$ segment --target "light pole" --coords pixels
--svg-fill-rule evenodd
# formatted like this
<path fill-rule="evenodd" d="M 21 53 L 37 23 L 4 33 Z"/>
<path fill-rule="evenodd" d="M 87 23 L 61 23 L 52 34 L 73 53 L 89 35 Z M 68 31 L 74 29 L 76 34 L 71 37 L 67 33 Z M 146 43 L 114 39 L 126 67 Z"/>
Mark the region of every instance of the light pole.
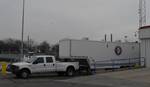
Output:
<path fill-rule="evenodd" d="M 22 25 L 21 38 L 21 56 L 20 60 L 22 61 L 24 53 L 24 16 L 25 4 L 25 0 L 23 0 L 22 15 Z"/>

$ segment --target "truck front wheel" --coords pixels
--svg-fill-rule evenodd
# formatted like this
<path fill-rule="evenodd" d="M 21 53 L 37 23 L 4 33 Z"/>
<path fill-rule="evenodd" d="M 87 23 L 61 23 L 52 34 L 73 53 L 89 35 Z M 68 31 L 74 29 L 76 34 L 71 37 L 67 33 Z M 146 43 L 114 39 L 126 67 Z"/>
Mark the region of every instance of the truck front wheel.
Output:
<path fill-rule="evenodd" d="M 23 79 L 27 79 L 29 76 L 29 71 L 27 70 L 21 70 L 20 75 Z"/>
<path fill-rule="evenodd" d="M 69 76 L 74 76 L 75 72 L 74 68 L 73 67 L 69 67 L 68 69 L 67 67 L 66 75 Z"/>

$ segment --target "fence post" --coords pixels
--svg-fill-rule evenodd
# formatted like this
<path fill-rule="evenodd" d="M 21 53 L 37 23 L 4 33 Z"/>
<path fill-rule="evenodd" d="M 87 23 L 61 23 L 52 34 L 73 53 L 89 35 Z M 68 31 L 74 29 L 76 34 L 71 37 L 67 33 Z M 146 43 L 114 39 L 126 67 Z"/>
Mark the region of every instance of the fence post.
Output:
<path fill-rule="evenodd" d="M 142 67 L 141 61 L 142 63 L 142 57 L 139 57 L 139 66 Z"/>
<path fill-rule="evenodd" d="M 96 73 L 96 63 L 94 59 L 94 73 Z"/>
<path fill-rule="evenodd" d="M 129 56 L 129 70 L 131 66 L 131 61 Z"/>
<path fill-rule="evenodd" d="M 146 67 L 146 58 L 144 56 L 144 67 Z"/>
<path fill-rule="evenodd" d="M 114 69 L 114 63 L 113 59 L 111 59 L 112 63 L 112 71 L 116 71 Z"/>

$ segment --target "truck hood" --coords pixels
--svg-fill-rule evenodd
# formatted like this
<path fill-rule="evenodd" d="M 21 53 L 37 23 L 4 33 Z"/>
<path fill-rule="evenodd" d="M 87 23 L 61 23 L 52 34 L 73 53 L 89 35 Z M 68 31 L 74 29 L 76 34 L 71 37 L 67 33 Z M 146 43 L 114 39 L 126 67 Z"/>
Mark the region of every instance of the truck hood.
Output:
<path fill-rule="evenodd" d="M 14 65 L 19 66 L 26 65 L 32 65 L 30 63 L 24 62 L 19 62 L 11 64 Z"/>

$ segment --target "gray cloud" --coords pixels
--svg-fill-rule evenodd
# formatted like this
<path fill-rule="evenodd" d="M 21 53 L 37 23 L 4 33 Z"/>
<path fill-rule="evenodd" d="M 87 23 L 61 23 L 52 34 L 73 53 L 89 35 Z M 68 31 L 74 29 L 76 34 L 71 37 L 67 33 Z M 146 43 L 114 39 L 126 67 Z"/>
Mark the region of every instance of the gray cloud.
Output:
<path fill-rule="evenodd" d="M 75 38 L 79 39 L 83 37 L 88 37 L 95 40 L 99 40 L 103 39 L 104 33 L 108 34 L 113 33 L 114 35 L 115 40 L 119 39 L 123 39 L 125 35 L 129 36 L 130 41 L 131 40 L 136 39 L 134 38 L 134 34 L 138 29 L 138 0 L 26 0 L 25 13 L 25 40 L 28 34 L 29 35 L 34 39 L 37 41 L 41 41 L 46 40 L 51 43 L 55 43 L 59 40 L 65 38 Z M 22 1 L 20 0 L 0 0 L 0 39 L 6 38 L 10 37 L 20 39 L 21 37 L 21 19 L 22 5 Z M 150 23 L 149 19 L 150 17 L 149 12 L 147 13 L 148 23 Z M 147 7 L 150 3 L 150 1 L 147 0 Z"/>

